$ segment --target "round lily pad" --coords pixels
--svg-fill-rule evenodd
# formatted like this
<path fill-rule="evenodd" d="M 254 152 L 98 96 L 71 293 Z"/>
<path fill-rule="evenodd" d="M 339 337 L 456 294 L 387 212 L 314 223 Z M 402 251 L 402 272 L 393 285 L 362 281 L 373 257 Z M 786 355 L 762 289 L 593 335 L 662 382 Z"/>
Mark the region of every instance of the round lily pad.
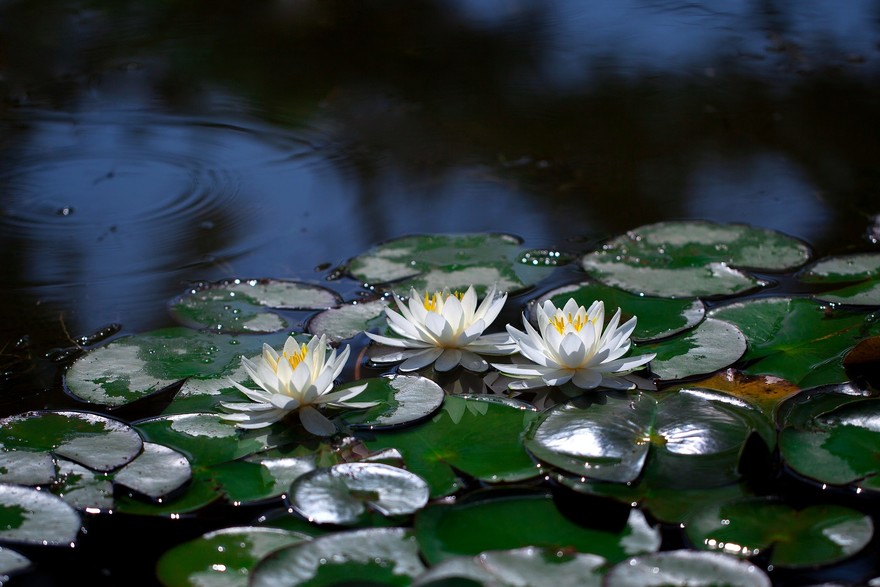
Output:
<path fill-rule="evenodd" d="M 187 459 L 180 453 L 170 448 L 153 443 L 146 442 L 144 446 L 143 452 L 135 459 L 113 475 L 115 483 L 125 486 L 153 499 L 159 499 L 177 490 L 191 479 L 191 468 Z"/>
<path fill-rule="evenodd" d="M 781 271 L 797 267 L 810 259 L 810 249 L 800 241 L 777 232 L 743 225 L 725 225 L 699 221 L 659 223 L 640 227 L 611 240 L 600 249 L 583 256 L 582 264 L 587 273 L 596 280 L 634 293 L 662 297 L 686 297 L 731 295 L 741 293 L 763 285 L 761 281 L 734 267 L 757 269 L 768 271 Z"/>
<path fill-rule="evenodd" d="M 538 413 L 533 410 L 453 396 L 447 396 L 441 409 L 430 420 L 400 429 L 374 432 L 364 438 L 364 444 L 372 451 L 394 448 L 402 454 L 407 469 L 425 479 L 431 488 L 431 497 L 437 497 L 453 493 L 461 486 L 456 471 L 461 471 L 473 477 L 490 483 L 522 480 L 536 476 L 540 472 L 523 448 L 522 438 L 526 429 Z"/>
<path fill-rule="evenodd" d="M 304 534 L 271 528 L 259 527 L 231 527 L 207 533 L 200 537 L 177 546 L 163 554 L 156 566 L 157 577 L 165 587 L 190 587 L 204 585 L 222 585 L 226 587 L 247 587 L 250 572 L 259 560 L 275 550 L 310 539 Z"/>
<path fill-rule="evenodd" d="M 861 281 L 880 276 L 880 253 L 859 253 L 855 254 L 827 257 L 819 260 L 802 271 L 799 277 L 801 281 L 808 283 L 837 284 Z"/>
<path fill-rule="evenodd" d="M 757 431 L 772 448 L 774 431 L 757 409 L 731 396 L 706 390 L 688 389 L 670 394 L 646 394 L 638 391 L 621 394 L 597 394 L 557 405 L 543 413 L 527 434 L 525 447 L 541 461 L 556 466 L 577 476 L 604 481 L 631 483 L 641 476 L 650 481 L 652 487 L 714 487 L 735 481 L 739 478 L 738 467 L 739 457 L 750 435 Z"/>
<path fill-rule="evenodd" d="M 0 547 L 0 581 L 6 582 L 13 575 L 26 571 L 31 568 L 32 564 L 28 558 L 13 550 Z"/>
<path fill-rule="evenodd" d="M 675 550 L 644 555 L 632 558 L 616 565 L 606 574 L 605 587 L 716 587 L 722 585 L 726 587 L 771 587 L 771 580 L 762 570 L 752 563 L 719 553 L 684 550 Z"/>
<path fill-rule="evenodd" d="M 332 534 L 279 549 L 262 559 L 254 569 L 249 583 L 249 587 L 276 587 L 280 585 L 296 585 L 307 584 L 315 587 L 336 585 L 356 578 L 365 584 L 390 585 L 410 585 L 414 578 L 424 572 L 424 566 L 419 556 L 418 544 L 408 529 L 401 528 L 373 528 Z"/>
<path fill-rule="evenodd" d="M 351 462 L 315 470 L 298 478 L 292 485 L 290 498 L 291 504 L 302 515 L 312 522 L 344 525 L 357 523 L 368 508 L 387 516 L 412 514 L 427 503 L 429 492 L 428 484 L 419 477 L 403 469 L 380 463 L 365 463 Z"/>
<path fill-rule="evenodd" d="M 7 451 L 17 450 L 42 451 L 65 457 L 96 471 L 110 471 L 128 463 L 138 455 L 142 448 L 142 439 L 131 427 L 117 420 L 91 413 L 68 411 L 35 411 L 8 417 L 0 420 L 0 449 Z"/>
<path fill-rule="evenodd" d="M 656 551 L 660 545 L 660 533 L 647 524 L 641 512 L 632 509 L 627 523 L 619 532 L 589 528 L 576 524 L 560 513 L 550 496 L 542 493 L 523 495 L 495 495 L 490 493 L 478 499 L 430 505 L 416 515 L 415 529 L 425 559 L 434 564 L 451 557 L 477 554 L 491 550 L 503 550 L 531 546 L 563 551 L 595 554 L 615 563 L 631 555 Z"/>
<path fill-rule="evenodd" d="M 587 307 L 595 300 L 602 300 L 605 305 L 606 313 L 613 313 L 618 307 L 621 311 L 621 324 L 633 317 L 637 316 L 637 323 L 632 335 L 634 341 L 644 341 L 667 337 L 696 326 L 704 318 L 705 306 L 700 300 L 679 300 L 664 298 L 641 296 L 594 281 L 588 281 L 577 284 L 566 286 L 550 291 L 537 300 L 539 304 L 547 300 L 552 301 L 556 307 L 562 308 L 569 298 L 573 298 L 580 305 Z"/>
<path fill-rule="evenodd" d="M 646 353 L 654 352 L 657 356 L 651 361 L 650 370 L 662 380 L 674 380 L 713 372 L 731 365 L 741 358 L 747 348 L 745 336 L 736 326 L 722 320 L 707 318 L 695 328 L 671 338 L 659 342 L 639 345 L 639 351 Z"/>
<path fill-rule="evenodd" d="M 550 274 L 555 267 L 542 264 L 531 264 L 531 257 L 524 257 L 520 238 L 504 234 L 463 234 L 457 235 L 431 234 L 404 237 L 386 242 L 351 260 L 349 264 L 349 271 L 354 278 L 366 284 L 387 288 L 392 287 L 401 294 L 407 294 L 412 286 L 418 291 L 457 290 L 463 291 L 472 285 L 481 296 L 494 284 L 500 291 L 517 291 L 535 283 Z"/>
<path fill-rule="evenodd" d="M 288 323 L 284 317 L 269 309 L 286 310 L 321 310 L 334 307 L 341 303 L 341 298 L 331 290 L 308 283 L 266 279 L 235 279 L 214 283 L 202 284 L 189 290 L 170 303 L 171 314 L 183 325 L 226 333 L 268 333 L 288 329 Z"/>
<path fill-rule="evenodd" d="M 829 411 L 825 411 L 821 396 L 817 396 L 815 417 L 797 426 L 786 426 L 780 434 L 779 442 L 782 459 L 798 474 L 825 484 L 842 486 L 852 484 L 861 490 L 880 491 L 880 400 L 873 398 L 847 402 Z"/>
<path fill-rule="evenodd" d="M 0 540 L 8 542 L 24 544 L 73 546 L 81 529 L 81 522 L 78 514 L 73 508 L 61 499 L 51 494 L 28 487 L 0 484 Z"/>
<path fill-rule="evenodd" d="M 530 546 L 516 549 L 488 551 L 473 557 L 449 557 L 428 570 L 413 583 L 413 587 L 425 587 L 431 585 L 448 585 L 467 579 L 481 584 L 501 587 L 543 587 L 551 576 L 554 587 L 598 587 L 602 585 L 603 567 L 606 563 L 605 559 L 596 555 L 534 547 Z"/>
<path fill-rule="evenodd" d="M 70 393 L 82 401 L 113 407 L 122 406 L 157 393 L 187 378 L 205 379 L 220 378 L 226 386 L 226 378 L 240 367 L 240 357 L 259 355 L 264 343 L 274 347 L 281 346 L 287 337 L 284 332 L 269 337 L 241 336 L 237 337 L 193 331 L 187 328 L 175 327 L 117 339 L 107 345 L 90 351 L 78 358 L 65 373 L 65 383 Z"/>
<path fill-rule="evenodd" d="M 760 497 L 735 500 L 710 506 L 692 518 L 686 530 L 688 538 L 696 547 L 707 550 L 715 550 L 741 557 L 752 557 L 767 550 L 770 564 L 780 567 L 810 567 L 837 562 L 849 557 L 863 549 L 873 537 L 873 524 L 870 517 L 853 509 L 837 505 L 817 505 L 798 510 L 777 499 Z"/>
<path fill-rule="evenodd" d="M 336 342 L 350 338 L 362 332 L 377 329 L 383 329 L 386 325 L 386 321 L 384 309 L 389 304 L 385 298 L 368 301 L 359 301 L 323 311 L 311 318 L 307 328 L 309 332 L 315 335 L 326 335 L 329 341 Z"/>
<path fill-rule="evenodd" d="M 358 402 L 378 401 L 377 405 L 369 409 L 347 411 L 339 416 L 351 428 L 382 429 L 395 427 L 422 419 L 436 411 L 443 403 L 445 396 L 443 389 L 433 381 L 424 377 L 407 375 L 391 375 L 378 378 L 360 380 L 351 385 L 341 386 L 340 390 L 353 385 L 367 384 L 367 388 L 356 397 Z"/>
<path fill-rule="evenodd" d="M 721 306 L 710 311 L 708 316 L 732 323 L 740 329 L 746 338 L 749 347 L 743 357 L 745 373 L 753 375 L 771 375 L 779 377 L 801 387 L 808 387 L 845 382 L 849 379 L 843 365 L 844 356 L 863 338 L 880 334 L 880 322 L 864 312 L 828 308 L 809 299 L 788 297 L 765 297 Z"/>

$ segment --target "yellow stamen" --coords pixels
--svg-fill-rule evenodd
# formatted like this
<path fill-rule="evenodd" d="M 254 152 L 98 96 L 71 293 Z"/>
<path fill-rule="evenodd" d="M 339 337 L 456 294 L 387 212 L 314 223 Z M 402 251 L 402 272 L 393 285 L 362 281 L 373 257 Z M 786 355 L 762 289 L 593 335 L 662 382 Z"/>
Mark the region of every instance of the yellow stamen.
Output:
<path fill-rule="evenodd" d="M 295 369 L 305 358 L 308 349 L 306 344 L 303 343 L 299 352 L 293 353 L 292 355 L 288 355 L 286 352 L 282 355 L 288 360 L 292 369 Z"/>
<path fill-rule="evenodd" d="M 438 300 L 440 295 L 439 292 L 435 292 L 431 297 L 426 291 L 424 301 L 424 306 L 426 310 L 436 312 L 437 310 Z"/>
<path fill-rule="evenodd" d="M 595 324 L 596 320 L 595 319 L 591 320 L 585 317 L 573 316 L 570 312 L 566 317 L 559 313 L 549 320 L 550 322 L 560 334 L 563 334 L 567 325 L 570 325 L 578 333 L 588 321 Z"/>

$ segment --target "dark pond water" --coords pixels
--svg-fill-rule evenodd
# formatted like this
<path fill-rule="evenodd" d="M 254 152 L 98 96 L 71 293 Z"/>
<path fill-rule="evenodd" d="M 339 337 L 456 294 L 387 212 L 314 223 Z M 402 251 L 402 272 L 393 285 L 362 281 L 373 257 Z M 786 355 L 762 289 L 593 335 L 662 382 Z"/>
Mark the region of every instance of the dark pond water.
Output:
<path fill-rule="evenodd" d="M 239 277 L 323 279 L 329 270 L 381 241 L 411 233 L 499 231 L 520 235 L 528 247 L 581 251 L 630 228 L 662 220 L 696 218 L 773 228 L 803 239 L 821 254 L 877 249 L 880 219 L 880 2 L 864 0 L 619 1 L 529 0 L 394 0 L 366 2 L 316 0 L 143 2 L 128 1 L 0 0 L 0 350 L 0 414 L 5 415 L 62 402 L 58 381 L 66 349 L 97 333 L 136 333 L 171 324 L 165 303 L 195 281 Z"/>

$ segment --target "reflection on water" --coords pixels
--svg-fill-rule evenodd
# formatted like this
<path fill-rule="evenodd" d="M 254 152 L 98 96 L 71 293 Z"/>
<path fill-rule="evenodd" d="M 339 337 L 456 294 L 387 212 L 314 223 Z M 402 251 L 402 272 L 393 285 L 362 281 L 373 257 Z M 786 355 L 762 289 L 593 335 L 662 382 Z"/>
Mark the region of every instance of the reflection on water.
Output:
<path fill-rule="evenodd" d="M 418 232 L 500 231 L 521 234 L 529 246 L 575 250 L 638 225 L 676 217 L 748 222 L 800 236 L 824 252 L 871 246 L 864 236 L 877 213 L 879 4 L 868 0 L 840 3 L 829 0 L 716 2 L 527 0 L 363 3 L 317 1 L 142 3 L 20 0 L 0 4 L 0 222 L 4 252 L 3 339 L 29 334 L 49 347 L 116 321 L 132 332 L 165 323 L 164 303 L 190 281 L 236 276 L 315 277 L 314 266 L 340 263 L 381 240 Z"/>

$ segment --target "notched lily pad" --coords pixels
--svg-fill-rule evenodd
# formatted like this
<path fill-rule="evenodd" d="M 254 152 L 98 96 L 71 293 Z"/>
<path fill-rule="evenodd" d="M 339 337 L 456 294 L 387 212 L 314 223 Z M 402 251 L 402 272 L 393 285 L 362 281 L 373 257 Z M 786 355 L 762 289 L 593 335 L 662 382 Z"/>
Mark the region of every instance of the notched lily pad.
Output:
<path fill-rule="evenodd" d="M 775 271 L 781 271 L 799 266 L 810 258 L 810 250 L 805 244 L 791 237 L 769 230 L 742 225 L 729 224 L 725 225 L 699 221 L 683 221 L 658 223 L 637 228 L 608 242 L 599 250 L 582 257 L 582 267 L 596 280 L 634 293 L 663 297 L 687 297 L 729 295 L 741 293 L 763 285 L 762 281 L 735 267 Z"/>
<path fill-rule="evenodd" d="M 254 569 L 249 583 L 250 587 L 276 587 L 280 585 L 297 585 L 328 586 L 351 580 L 355 577 L 365 584 L 390 585 L 410 585 L 414 579 L 425 570 L 420 558 L 418 544 L 408 529 L 400 528 L 372 528 L 363 530 L 336 533 L 279 549 L 262 559 Z"/>
<path fill-rule="evenodd" d="M 710 311 L 709 316 L 732 323 L 744 333 L 749 347 L 743 357 L 743 372 L 752 375 L 771 375 L 779 377 L 803 388 L 845 382 L 849 379 L 843 365 L 844 356 L 862 339 L 880 334 L 880 320 L 864 312 L 828 308 L 808 299 L 788 297 L 769 297 L 749 300 L 718 307 Z"/>
<path fill-rule="evenodd" d="M 676 550 L 638 556 L 622 562 L 614 567 L 606 574 L 605 587 L 690 587 L 703 586 L 708 587 L 722 585 L 726 587 L 771 587 L 772 583 L 768 576 L 754 564 L 719 553 L 684 550 Z"/>
<path fill-rule="evenodd" d="M 271 528 L 257 527 L 232 527 L 207 533 L 200 537 L 179 545 L 164 553 L 157 563 L 156 572 L 158 578 L 165 587 L 189 587 L 205 585 L 222 585 L 226 587 L 247 587 L 250 573 L 259 560 L 275 550 L 311 539 L 304 534 Z"/>
<path fill-rule="evenodd" d="M 117 339 L 107 345 L 90 351 L 76 360 L 65 373 L 65 384 L 70 393 L 82 401 L 108 406 L 112 408 L 122 406 L 158 393 L 187 378 L 202 379 L 223 379 L 222 386 L 227 386 L 226 378 L 240 367 L 240 357 L 259 355 L 264 342 L 274 347 L 281 346 L 287 337 L 284 332 L 269 337 L 235 336 L 198 332 L 183 327 L 173 327 Z"/>
<path fill-rule="evenodd" d="M 385 328 L 386 322 L 384 309 L 388 304 L 388 300 L 382 298 L 369 301 L 359 301 L 326 310 L 314 316 L 309 322 L 307 328 L 309 332 L 317 336 L 326 335 L 329 341 L 336 342 L 350 338 L 362 332 Z"/>
<path fill-rule="evenodd" d="M 61 546 L 72 546 L 76 541 L 81 528 L 80 517 L 72 507 L 59 498 L 46 492 L 30 488 L 11 485 L 0 485 L 0 540 L 14 543 Z"/>
<path fill-rule="evenodd" d="M 431 291 L 447 289 L 463 291 L 472 284 L 480 296 L 495 284 L 499 291 L 516 291 L 533 284 L 548 275 L 555 267 L 541 264 L 522 263 L 521 239 L 505 234 L 430 234 L 405 237 L 388 241 L 351 260 L 349 264 L 349 273 L 363 283 L 393 289 L 402 294 L 408 294 L 410 287 Z"/>
<path fill-rule="evenodd" d="M 263 333 L 276 332 L 288 328 L 288 323 L 283 316 L 270 310 L 324 310 L 341 304 L 341 298 L 332 290 L 304 282 L 263 279 L 235 279 L 215 283 L 203 284 L 193 288 L 170 303 L 171 314 L 183 325 L 226 333 Z"/>
<path fill-rule="evenodd" d="M 612 314 L 617 308 L 621 308 L 621 323 L 625 322 L 633 316 L 637 316 L 637 324 L 631 338 L 636 341 L 645 341 L 667 337 L 696 326 L 704 318 L 705 306 L 700 300 L 679 300 L 664 298 L 641 296 L 594 281 L 588 281 L 578 284 L 565 286 L 549 292 L 537 300 L 539 304 L 549 299 L 559 308 L 563 307 L 568 299 L 574 298 L 580 306 L 588 307 L 595 300 L 604 300 L 606 315 Z"/>
<path fill-rule="evenodd" d="M 774 498 L 757 497 L 736 500 L 710 506 L 692 518 L 686 530 L 688 538 L 697 548 L 718 551 L 741 557 L 753 557 L 767 550 L 770 564 L 780 567 L 810 567 L 838 562 L 862 550 L 870 541 L 873 535 L 873 524 L 870 517 L 858 511 L 840 505 L 817 505 L 798 510 Z"/>
<path fill-rule="evenodd" d="M 142 448 L 142 441 L 137 432 L 123 422 L 95 414 L 70 411 L 35 411 L 0 419 L 0 447 L 4 451 L 22 450 L 33 451 L 43 451 L 64 457 L 97 471 L 110 471 L 128 463 L 138 455 Z"/>
<path fill-rule="evenodd" d="M 672 338 L 658 342 L 639 346 L 639 351 L 643 353 L 655 352 L 657 356 L 651 361 L 650 370 L 661 379 L 666 381 L 686 378 L 692 376 L 710 373 L 729 366 L 739 360 L 747 350 L 745 335 L 735 326 L 722 320 L 707 318 L 695 328 Z"/>
<path fill-rule="evenodd" d="M 346 424 L 356 429 L 380 429 L 391 428 L 423 419 L 437 410 L 443 403 L 445 396 L 443 389 L 431 380 L 420 376 L 398 375 L 392 375 L 357 381 L 354 385 L 361 385 L 366 383 L 368 387 L 356 397 L 359 402 L 379 401 L 376 406 L 363 410 L 354 410 L 343 413 L 340 417 Z M 351 385 L 339 387 L 343 389 Z"/>
<path fill-rule="evenodd" d="M 318 469 L 302 476 L 292 484 L 290 502 L 298 512 L 312 522 L 344 525 L 357 523 L 368 509 L 386 516 L 406 515 L 411 514 L 423 507 L 428 502 L 429 490 L 427 483 L 419 477 L 403 469 L 380 463 L 362 463 L 355 462 L 338 464 L 331 467 Z"/>
<path fill-rule="evenodd" d="M 769 447 L 773 447 L 776 432 L 757 409 L 742 401 L 727 395 L 707 390 L 687 389 L 671 394 L 647 394 L 639 392 L 596 394 L 559 405 L 544 412 L 526 436 L 526 448 L 542 462 L 551 464 L 577 476 L 603 481 L 631 483 L 642 477 L 655 487 L 707 488 L 731 483 L 739 479 L 738 462 L 746 442 L 752 433 L 758 433 Z"/>

